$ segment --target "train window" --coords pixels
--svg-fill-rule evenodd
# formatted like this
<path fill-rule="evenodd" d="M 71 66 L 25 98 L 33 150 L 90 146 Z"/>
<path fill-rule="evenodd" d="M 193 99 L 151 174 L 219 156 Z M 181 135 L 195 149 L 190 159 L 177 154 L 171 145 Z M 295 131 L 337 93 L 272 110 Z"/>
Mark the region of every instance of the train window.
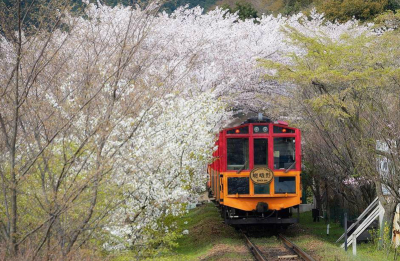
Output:
<path fill-rule="evenodd" d="M 239 128 L 232 129 L 227 131 L 227 134 L 247 134 L 249 133 L 248 128 L 248 126 Z"/>
<path fill-rule="evenodd" d="M 215 194 L 215 172 L 212 168 L 211 170 L 211 187 L 214 194 Z"/>
<path fill-rule="evenodd" d="M 270 194 L 270 184 L 254 184 L 254 194 Z"/>
<path fill-rule="evenodd" d="M 249 178 L 247 177 L 228 177 L 228 194 L 249 194 Z"/>
<path fill-rule="evenodd" d="M 268 162 L 268 139 L 254 139 L 254 167 L 256 167 L 267 166 Z"/>
<path fill-rule="evenodd" d="M 283 138 L 274 138 L 274 169 L 294 169 L 295 167 L 295 138 L 291 137 L 285 137 Z"/>
<path fill-rule="evenodd" d="M 228 139 L 227 140 L 227 169 L 230 170 L 241 170 L 248 169 L 249 159 L 249 142 L 247 138 L 230 138 Z"/>
<path fill-rule="evenodd" d="M 273 127 L 273 132 L 276 133 L 295 133 L 295 130 L 287 128 L 280 127 L 276 126 Z"/>
<path fill-rule="evenodd" d="M 256 134 L 264 134 L 268 133 L 269 130 L 268 126 L 264 125 L 254 125 L 253 128 L 253 133 Z"/>
<path fill-rule="evenodd" d="M 296 193 L 296 188 L 295 177 L 275 177 L 275 182 L 274 180 L 275 188 L 275 194 L 295 193 Z"/>

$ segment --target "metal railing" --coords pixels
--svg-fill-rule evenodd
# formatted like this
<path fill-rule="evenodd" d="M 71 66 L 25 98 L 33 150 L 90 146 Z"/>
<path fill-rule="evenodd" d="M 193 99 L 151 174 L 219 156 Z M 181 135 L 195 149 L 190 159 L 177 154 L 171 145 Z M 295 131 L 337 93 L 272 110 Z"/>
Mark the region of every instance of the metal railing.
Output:
<path fill-rule="evenodd" d="M 350 231 L 356 226 L 360 223 L 361 219 L 362 221 L 366 215 L 371 212 L 371 210 L 376 208 L 378 206 L 379 202 L 378 198 L 375 198 L 375 199 L 362 213 L 351 226 L 347 229 L 346 233 L 348 233 L 348 231 Z M 337 243 L 344 238 L 345 234 L 344 232 L 337 240 L 336 243 Z"/>
<path fill-rule="evenodd" d="M 350 231 L 357 226 L 354 232 L 348 237 L 348 241 L 343 243 L 340 247 L 345 248 L 346 242 L 348 246 L 352 243 L 353 255 L 356 255 L 357 249 L 356 251 L 357 245 L 357 237 L 361 235 L 372 223 L 375 219 L 379 217 L 379 226 L 381 226 L 384 213 L 384 210 L 377 197 L 367 208 L 347 230 L 336 242 L 338 242 Z"/>

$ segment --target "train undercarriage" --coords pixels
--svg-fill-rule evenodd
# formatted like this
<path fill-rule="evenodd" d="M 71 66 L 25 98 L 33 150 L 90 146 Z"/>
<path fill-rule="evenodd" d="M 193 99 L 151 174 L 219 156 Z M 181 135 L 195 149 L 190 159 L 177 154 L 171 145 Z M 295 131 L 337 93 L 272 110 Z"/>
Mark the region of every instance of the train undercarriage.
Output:
<path fill-rule="evenodd" d="M 299 222 L 299 209 L 297 206 L 297 212 L 296 217 L 292 217 L 294 216 L 290 209 L 274 210 L 256 211 L 258 210 L 250 211 L 245 211 L 237 209 L 223 205 L 219 205 L 221 215 L 224 220 L 225 224 L 232 225 L 252 225 L 256 224 L 275 225 L 285 227 Z"/>

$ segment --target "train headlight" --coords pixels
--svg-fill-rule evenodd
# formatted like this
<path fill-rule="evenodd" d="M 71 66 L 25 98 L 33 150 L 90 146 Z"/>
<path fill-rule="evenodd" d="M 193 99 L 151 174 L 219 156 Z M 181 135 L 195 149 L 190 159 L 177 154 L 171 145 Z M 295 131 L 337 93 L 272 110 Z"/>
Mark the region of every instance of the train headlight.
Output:
<path fill-rule="evenodd" d="M 268 133 L 269 129 L 268 126 L 258 125 L 257 126 L 253 126 L 253 133 L 256 134 L 264 134 Z"/>

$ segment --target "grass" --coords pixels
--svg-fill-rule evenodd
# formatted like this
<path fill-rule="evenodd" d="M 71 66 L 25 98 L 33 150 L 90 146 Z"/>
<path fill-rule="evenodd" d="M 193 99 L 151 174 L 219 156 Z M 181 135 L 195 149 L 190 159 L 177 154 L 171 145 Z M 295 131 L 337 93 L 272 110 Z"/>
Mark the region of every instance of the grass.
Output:
<path fill-rule="evenodd" d="M 357 244 L 357 256 L 353 256 L 352 251 L 352 246 L 348 246 L 348 250 L 346 253 L 340 246 L 343 241 L 336 243 L 335 242 L 342 234 L 345 230 L 337 223 L 330 223 L 330 231 L 329 236 L 326 234 L 327 230 L 327 225 L 324 220 L 317 222 L 313 222 L 312 219 L 311 212 L 305 212 L 300 215 L 300 223 L 292 226 L 288 230 L 286 234 L 293 242 L 303 249 L 317 260 L 326 260 L 361 261 L 371 261 L 394 260 L 394 255 L 393 250 L 388 256 L 385 251 L 381 251 L 377 250 L 376 244 L 370 243 Z"/>
<path fill-rule="evenodd" d="M 252 260 L 252 257 L 244 245 L 243 240 L 233 227 L 223 224 L 219 213 L 214 204 L 209 203 L 192 210 L 184 217 L 180 220 L 178 225 L 184 230 L 188 230 L 189 234 L 184 236 L 178 240 L 178 247 L 159 258 L 157 260 L 203 260 Z"/>
<path fill-rule="evenodd" d="M 224 224 L 216 207 L 210 203 L 189 211 L 187 215 L 180 219 L 178 225 L 184 230 L 188 230 L 190 234 L 184 235 L 178 241 L 178 247 L 166 253 L 156 259 L 166 261 L 189 260 L 253 260 L 240 235 L 234 228 Z M 340 246 L 340 244 L 335 242 L 343 232 L 343 228 L 339 224 L 331 223 L 329 236 L 326 235 L 326 225 L 324 221 L 316 222 L 312 222 L 311 212 L 301 213 L 300 219 L 300 223 L 290 226 L 284 233 L 289 239 L 303 249 L 317 260 L 326 261 L 358 261 L 393 260 L 394 256 L 393 251 L 387 256 L 384 251 L 378 251 L 375 244 L 357 244 L 357 256 L 353 256 L 351 245 L 346 253 Z M 253 239 L 256 244 L 267 248 L 276 246 L 280 243 L 275 236 L 267 235 L 260 238 Z"/>

